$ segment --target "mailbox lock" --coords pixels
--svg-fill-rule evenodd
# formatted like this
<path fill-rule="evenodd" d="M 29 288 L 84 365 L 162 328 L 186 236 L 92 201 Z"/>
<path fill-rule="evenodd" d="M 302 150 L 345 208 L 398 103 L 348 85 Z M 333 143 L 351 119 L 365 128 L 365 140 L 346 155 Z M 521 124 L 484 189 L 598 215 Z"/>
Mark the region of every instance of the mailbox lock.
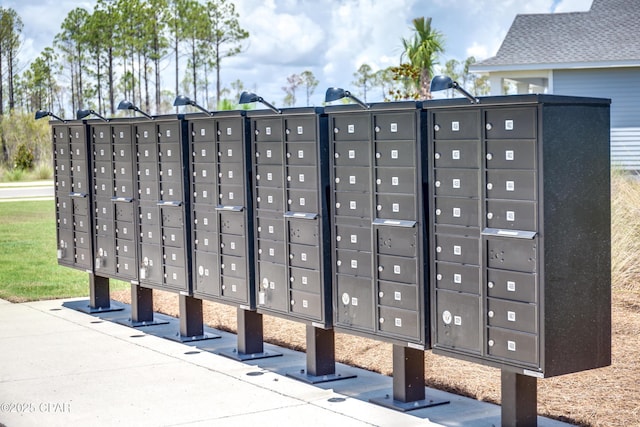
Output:
<path fill-rule="evenodd" d="M 493 213 L 489 212 L 487 214 L 487 218 L 490 219 L 494 218 L 493 217 Z"/>
<path fill-rule="evenodd" d="M 339 158 L 340 156 L 340 154 L 336 152 L 334 155 L 335 158 Z"/>
<path fill-rule="evenodd" d="M 494 311 L 490 310 L 488 313 L 488 317 L 491 318 L 493 318 L 495 314 Z"/>
<path fill-rule="evenodd" d="M 291 158 L 291 153 L 287 152 L 286 155 L 287 158 Z"/>
<path fill-rule="evenodd" d="M 442 274 L 437 274 L 437 277 L 436 275 L 437 280 L 440 280 L 438 281 L 442 280 Z"/>
<path fill-rule="evenodd" d="M 491 289 L 495 286 L 494 282 L 490 281 L 487 285 L 489 289 Z"/>
<path fill-rule="evenodd" d="M 382 266 L 378 266 L 378 271 L 380 272 L 384 271 L 384 267 Z"/>
<path fill-rule="evenodd" d="M 439 188 L 441 184 L 441 182 L 439 181 L 435 181 L 435 187 Z"/>
<path fill-rule="evenodd" d="M 379 185 L 383 182 L 382 181 L 381 179 L 377 179 L 376 182 L 377 185 Z"/>
<path fill-rule="evenodd" d="M 336 208 L 339 209 L 341 205 L 340 202 L 337 202 L 336 204 Z"/>
<path fill-rule="evenodd" d="M 334 131 L 335 134 L 339 133 L 339 128 L 335 127 L 333 131 Z"/>
<path fill-rule="evenodd" d="M 291 182 L 292 179 L 291 176 L 287 176 L 287 181 L 290 182 Z"/>
<path fill-rule="evenodd" d="M 342 261 L 340 260 L 337 261 L 337 266 L 341 266 L 342 265 Z"/>
<path fill-rule="evenodd" d="M 495 343 L 494 340 L 489 340 L 488 343 L 489 346 L 492 347 L 493 347 Z"/>
<path fill-rule="evenodd" d="M 290 254 L 289 257 L 290 259 L 294 259 L 294 254 Z"/>
<path fill-rule="evenodd" d="M 436 252 L 439 253 L 442 251 L 442 247 L 441 246 L 437 246 L 436 248 Z"/>
<path fill-rule="evenodd" d="M 336 241 L 339 242 L 341 241 L 341 236 L 336 236 Z"/>
<path fill-rule="evenodd" d="M 290 302 L 292 306 L 295 305 L 295 300 L 291 300 Z"/>
<path fill-rule="evenodd" d="M 288 136 L 291 132 L 290 129 L 286 129 L 285 132 Z"/>
<path fill-rule="evenodd" d="M 379 323 L 382 323 L 380 324 L 384 323 L 384 318 L 379 318 Z"/>
<path fill-rule="evenodd" d="M 254 133 L 256 134 L 254 135 L 259 135 L 260 132 L 257 128 Z"/>
<path fill-rule="evenodd" d="M 222 243 L 220 245 L 221 249 L 224 249 L 225 245 L 226 244 Z"/>
<path fill-rule="evenodd" d="M 338 177 L 335 178 L 335 183 L 339 183 L 340 182 L 340 178 Z"/>
<path fill-rule="evenodd" d="M 268 289 L 269 285 L 269 281 L 267 277 L 263 278 L 262 285 L 264 289 Z"/>
<path fill-rule="evenodd" d="M 486 158 L 488 160 L 492 160 L 492 156 L 493 157 L 491 153 L 487 153 Z"/>
<path fill-rule="evenodd" d="M 485 127 L 486 127 L 487 130 L 491 130 L 492 129 L 492 125 L 491 123 L 487 123 Z"/>
<path fill-rule="evenodd" d="M 381 157 L 381 155 L 378 151 L 375 156 L 376 156 L 376 159 L 380 159 Z"/>
<path fill-rule="evenodd" d="M 376 209 L 379 211 L 383 210 L 382 209 L 382 206 L 381 205 L 377 205 Z"/>
<path fill-rule="evenodd" d="M 381 129 L 379 126 L 376 126 L 374 129 L 376 133 L 379 133 Z"/>
<path fill-rule="evenodd" d="M 440 127 L 437 123 L 435 126 L 434 124 L 434 129 L 436 132 L 440 130 Z"/>
<path fill-rule="evenodd" d="M 441 209 L 436 209 L 436 212 L 435 210 L 436 215 L 439 215 L 437 216 L 441 215 Z"/>
<path fill-rule="evenodd" d="M 379 293 L 379 297 L 382 298 L 384 297 L 384 292 L 380 291 Z"/>
<path fill-rule="evenodd" d="M 487 183 L 487 186 L 486 186 L 488 190 L 492 190 L 493 186 L 493 184 L 491 183 Z"/>
<path fill-rule="evenodd" d="M 440 159 L 441 156 L 440 153 L 435 153 L 434 157 L 435 157 L 436 160 Z"/>

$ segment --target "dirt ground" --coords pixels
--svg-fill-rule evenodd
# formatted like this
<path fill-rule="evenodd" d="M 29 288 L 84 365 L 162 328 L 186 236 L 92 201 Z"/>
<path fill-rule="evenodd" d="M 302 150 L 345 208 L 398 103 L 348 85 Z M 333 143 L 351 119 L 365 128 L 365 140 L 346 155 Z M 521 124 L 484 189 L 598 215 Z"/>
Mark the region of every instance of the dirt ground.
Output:
<path fill-rule="evenodd" d="M 612 318 L 612 363 L 610 367 L 552 378 L 538 380 L 538 414 L 582 426 L 623 427 L 640 426 L 640 295 L 633 292 L 616 291 L 613 295 Z M 500 404 L 500 370 L 445 357 L 433 355 L 430 351 L 425 351 L 425 382 L 427 386 L 452 392 L 484 401 Z M 355 336 L 336 333 L 336 361 L 388 375 L 392 375 L 392 348 L 391 344 Z M 305 325 L 270 316 L 264 316 L 264 336 L 266 342 L 301 351 L 305 351 Z M 236 333 L 236 309 L 230 306 L 204 301 L 204 321 L 207 326 Z M 178 295 L 154 290 L 154 309 L 159 312 L 178 317 Z M 112 293 L 114 300 L 130 303 L 130 293 L 125 290 Z"/>

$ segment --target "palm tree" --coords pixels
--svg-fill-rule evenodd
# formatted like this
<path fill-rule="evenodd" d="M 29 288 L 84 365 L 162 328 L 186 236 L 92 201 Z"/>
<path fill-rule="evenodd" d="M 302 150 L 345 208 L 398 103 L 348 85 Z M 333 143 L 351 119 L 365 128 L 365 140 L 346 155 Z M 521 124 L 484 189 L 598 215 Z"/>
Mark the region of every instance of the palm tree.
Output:
<path fill-rule="evenodd" d="M 431 24 L 432 18 L 419 17 L 412 20 L 415 34 L 412 39 L 402 39 L 404 51 L 401 58 L 405 55 L 413 67 L 419 70 L 419 79 L 416 83 L 419 89 L 421 99 L 428 99 L 431 97 L 429 87 L 434 65 L 437 64 L 437 54 L 444 52 L 444 37 L 440 32 L 432 28 Z"/>

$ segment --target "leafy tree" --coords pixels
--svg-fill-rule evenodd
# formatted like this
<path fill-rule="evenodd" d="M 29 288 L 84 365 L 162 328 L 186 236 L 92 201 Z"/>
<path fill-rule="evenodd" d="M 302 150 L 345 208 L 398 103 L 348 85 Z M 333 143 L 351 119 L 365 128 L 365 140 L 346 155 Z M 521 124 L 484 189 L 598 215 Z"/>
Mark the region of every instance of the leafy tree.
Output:
<path fill-rule="evenodd" d="M 305 86 L 306 98 L 306 105 L 310 107 L 310 98 L 312 94 L 313 94 L 319 83 L 319 82 L 315 77 L 311 70 L 305 70 L 300 76 L 302 80 L 302 84 Z"/>
<path fill-rule="evenodd" d="M 388 96 L 394 85 L 392 67 L 388 67 L 377 71 L 373 74 L 372 83 L 372 88 L 376 87 L 381 89 L 381 95 L 380 99 L 385 100 L 389 100 Z"/>
<path fill-rule="evenodd" d="M 85 9 L 80 8 L 76 8 L 69 13 L 61 25 L 61 32 L 55 36 L 54 43 L 62 52 L 69 67 L 71 88 L 72 110 L 83 108 L 84 104 L 84 97 L 85 83 L 83 79 L 85 68 L 85 49 L 83 45 L 83 30 L 89 14 Z"/>
<path fill-rule="evenodd" d="M 209 45 L 212 55 L 211 61 L 216 70 L 216 102 L 220 103 L 221 95 L 221 83 L 220 79 L 221 63 L 223 59 L 237 55 L 244 50 L 243 41 L 249 37 L 249 33 L 245 30 L 241 28 L 238 20 L 239 16 L 235 9 L 234 4 L 225 0 L 209 0 L 206 4 L 206 9 L 210 23 L 209 32 L 205 40 Z"/>
<path fill-rule="evenodd" d="M 366 64 L 362 64 L 358 69 L 358 71 L 352 75 L 357 79 L 352 83 L 362 89 L 364 103 L 368 102 L 367 101 L 367 90 L 371 88 L 374 78 L 374 74 L 370 65 Z"/>
<path fill-rule="evenodd" d="M 292 107 L 296 105 L 296 92 L 298 87 L 304 83 L 300 75 L 294 73 L 287 78 L 287 86 L 282 87 L 282 90 L 286 93 L 283 103 L 286 106 L 292 106 Z"/>
<path fill-rule="evenodd" d="M 440 32 L 432 28 L 432 18 L 419 17 L 413 20 L 413 28 L 414 34 L 412 38 L 402 40 L 404 50 L 401 58 L 406 56 L 410 63 L 418 72 L 418 78 L 416 82 L 419 89 L 419 96 L 423 99 L 430 99 L 430 93 L 429 86 L 434 67 L 437 63 L 437 54 L 444 52 L 444 37 Z"/>
<path fill-rule="evenodd" d="M 3 81 L 2 83 L 3 69 L 3 63 L 7 65 L 7 69 L 6 74 L 7 78 L 8 104 L 10 114 L 15 105 L 15 79 L 19 49 L 21 45 L 20 36 L 22 32 L 23 26 L 22 20 L 14 10 L 10 8 L 6 9 L 0 7 L 0 115 L 4 114 Z"/>

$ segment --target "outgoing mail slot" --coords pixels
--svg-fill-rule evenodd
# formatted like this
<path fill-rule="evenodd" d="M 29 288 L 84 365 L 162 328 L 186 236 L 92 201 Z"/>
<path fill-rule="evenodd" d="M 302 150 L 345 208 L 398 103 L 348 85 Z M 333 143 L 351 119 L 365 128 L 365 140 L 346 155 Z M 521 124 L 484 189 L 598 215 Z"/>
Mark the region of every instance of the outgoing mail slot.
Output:
<path fill-rule="evenodd" d="M 235 118 L 233 119 L 222 119 L 217 122 L 217 135 L 218 141 L 235 141 L 242 140 L 244 136 L 243 131 L 243 118 Z"/>
<path fill-rule="evenodd" d="M 478 323 L 480 311 L 480 300 L 477 296 L 441 290 L 436 292 L 436 334 L 434 346 L 441 347 L 448 347 L 454 349 L 463 349 L 478 353 L 481 351 L 481 342 L 480 327 Z"/>
<path fill-rule="evenodd" d="M 303 268 L 292 268 L 290 270 L 290 285 L 292 289 L 304 290 L 310 292 L 318 293 L 322 290 L 320 274 L 320 270 L 314 270 Z"/>
<path fill-rule="evenodd" d="M 259 239 L 267 239 L 279 241 L 284 241 L 285 237 L 285 220 L 281 217 L 277 218 L 273 218 L 262 216 L 258 216 L 257 221 L 257 232 Z"/>
<path fill-rule="evenodd" d="M 375 185 L 376 191 L 382 193 L 393 193 L 416 194 L 416 183 L 415 168 L 398 168 L 378 167 L 375 171 L 376 176 Z"/>
<path fill-rule="evenodd" d="M 487 294 L 491 297 L 533 303 L 537 302 L 536 281 L 536 275 L 528 273 L 523 273 L 491 269 L 487 269 Z"/>
<path fill-rule="evenodd" d="M 155 205 L 140 204 L 140 224 L 160 224 L 159 220 L 160 216 L 159 207 Z"/>
<path fill-rule="evenodd" d="M 369 192 L 371 191 L 371 168 L 367 167 L 335 167 L 335 175 L 333 188 L 337 191 L 346 191 Z"/>
<path fill-rule="evenodd" d="M 336 256 L 336 265 L 338 274 L 346 274 L 372 278 L 372 257 L 370 252 L 353 251 L 343 250 L 338 250 Z"/>
<path fill-rule="evenodd" d="M 255 152 L 255 162 L 259 164 L 277 164 L 281 165 L 284 161 L 283 156 L 283 147 L 281 142 L 262 142 L 256 142 L 254 146 Z"/>
<path fill-rule="evenodd" d="M 523 332 L 536 333 L 538 329 L 537 322 L 537 311 L 535 305 L 525 303 L 508 301 L 499 299 L 487 298 L 487 322 L 489 326 L 495 326 L 519 331 Z"/>
<path fill-rule="evenodd" d="M 231 277 L 242 278 L 246 279 L 246 258 L 226 255 L 222 255 L 221 258 L 220 270 L 222 275 Z"/>
<path fill-rule="evenodd" d="M 420 322 L 419 315 L 416 311 L 393 308 L 380 306 L 378 312 L 378 327 L 380 331 L 389 333 L 395 336 L 399 335 L 414 338 L 420 337 L 421 333 L 419 327 Z"/>
<path fill-rule="evenodd" d="M 486 111 L 486 139 L 503 139 L 524 138 L 532 139 L 536 137 L 536 129 L 537 125 L 536 116 L 536 109 L 532 107 L 528 108 L 519 108 L 491 109 Z"/>
<path fill-rule="evenodd" d="M 258 259 L 261 261 L 267 261 L 280 264 L 285 264 L 286 256 L 286 247 L 284 242 L 280 241 L 276 241 L 259 239 L 257 242 Z"/>
<path fill-rule="evenodd" d="M 272 142 L 277 141 L 279 142 L 283 140 L 282 129 L 282 122 L 280 118 L 273 119 L 256 119 L 253 124 L 253 138 L 257 143 L 265 141 L 270 141 Z"/>
<path fill-rule="evenodd" d="M 537 211 L 535 202 L 520 201 L 487 200 L 486 219 L 487 227 L 493 228 L 537 231 Z"/>
<path fill-rule="evenodd" d="M 288 219 L 288 237 L 290 243 L 308 245 L 317 245 L 320 243 L 320 239 L 318 226 L 318 222 L 314 220 L 306 220 Z"/>
<path fill-rule="evenodd" d="M 244 236 L 246 231 L 245 223 L 244 214 L 243 212 L 226 212 L 222 211 L 219 215 L 220 215 L 220 233 L 240 235 Z"/>
<path fill-rule="evenodd" d="M 371 229 L 368 227 L 359 227 L 337 224 L 336 225 L 335 247 L 339 249 L 345 249 L 369 251 L 372 251 Z M 393 227 L 395 231 L 399 231 L 397 228 Z"/>
<path fill-rule="evenodd" d="M 536 200 L 536 194 L 535 171 L 530 171 L 493 170 L 487 172 L 487 177 L 486 186 L 488 198 L 500 199 L 523 200 Z"/>
<path fill-rule="evenodd" d="M 244 182 L 243 165 L 239 163 L 229 163 L 225 164 L 220 164 L 218 174 L 218 182 L 223 185 L 230 184 L 243 184 Z M 264 185 L 267 184 L 263 182 L 259 185 Z M 213 172 L 213 167 L 211 167 L 211 171 Z"/>
<path fill-rule="evenodd" d="M 514 360 L 535 366 L 538 361 L 538 349 L 537 336 L 533 334 L 521 333 L 498 328 L 489 328 L 488 333 L 487 350 L 489 355 L 497 358 Z"/>
<path fill-rule="evenodd" d="M 240 142 L 219 142 L 217 145 L 217 155 L 219 163 L 241 163 L 243 160 L 243 147 L 240 139 Z M 212 161 L 216 158 L 212 157 L 208 161 Z"/>
<path fill-rule="evenodd" d="M 291 293 L 290 308 L 291 312 L 317 319 L 321 318 L 321 307 L 322 309 L 320 295 L 301 291 L 292 291 Z"/>
<path fill-rule="evenodd" d="M 244 197 L 244 185 L 220 185 L 220 193 L 218 194 L 219 204 L 225 206 L 244 206 L 245 202 Z"/>
<path fill-rule="evenodd" d="M 257 275 L 259 282 L 259 286 L 258 305 L 282 311 L 287 311 L 290 301 L 288 289 L 288 277 L 285 266 L 268 262 L 258 262 L 257 270 Z"/>
<path fill-rule="evenodd" d="M 435 189 L 435 194 L 439 196 L 472 197 L 477 198 L 479 194 L 479 175 L 478 170 L 462 169 L 435 169 L 435 179 L 434 183 Z"/>
<path fill-rule="evenodd" d="M 265 209 L 282 212 L 284 211 L 284 190 L 281 188 L 257 187 L 256 190 L 256 204 L 258 209 Z"/>
<path fill-rule="evenodd" d="M 219 252 L 218 234 L 212 231 L 196 230 L 194 233 L 194 248 L 199 251 L 214 252 Z"/>
<path fill-rule="evenodd" d="M 319 212 L 318 201 L 318 192 L 315 190 L 299 190 L 289 189 L 287 192 L 287 205 L 286 210 L 293 212 L 304 212 L 315 213 Z"/>
<path fill-rule="evenodd" d="M 478 265 L 480 261 L 479 256 L 479 241 L 474 238 L 440 235 L 436 235 L 435 259 L 441 261 L 446 261 L 465 264 Z"/>
<path fill-rule="evenodd" d="M 240 278 L 225 276 L 223 276 L 221 286 L 221 296 L 228 300 L 233 300 L 237 301 L 241 303 L 246 303 L 248 299 L 248 293 L 247 282 L 245 278 Z"/>
<path fill-rule="evenodd" d="M 205 163 L 200 162 L 196 163 L 193 163 L 193 169 L 192 178 L 193 182 L 204 183 L 216 183 L 216 167 L 215 163 Z"/>
<path fill-rule="evenodd" d="M 444 224 L 477 227 L 479 226 L 478 204 L 478 200 L 466 198 L 436 197 L 435 202 L 434 221 L 438 224 Z"/>
<path fill-rule="evenodd" d="M 461 110 L 448 112 L 436 112 L 433 116 L 433 135 L 434 139 L 480 139 L 480 115 L 478 110 L 472 110 L 462 111 Z"/>
<path fill-rule="evenodd" d="M 380 281 L 378 285 L 378 304 L 386 306 L 400 308 L 408 310 L 418 311 L 419 307 L 418 288 L 414 285 L 410 286 L 392 282 Z"/>
<path fill-rule="evenodd" d="M 480 142 L 475 140 L 435 140 L 434 159 L 435 167 L 439 168 L 443 167 L 460 168 L 479 168 L 480 164 L 479 154 L 480 146 Z"/>
<path fill-rule="evenodd" d="M 375 234 L 377 238 L 377 248 L 379 254 L 393 255 L 407 257 L 415 257 L 418 251 L 417 244 L 417 227 L 405 228 L 386 226 L 379 226 L 375 228 Z"/>
<path fill-rule="evenodd" d="M 243 236 L 220 234 L 220 243 L 221 253 L 226 255 L 241 256 L 246 256 L 246 240 Z"/>
<path fill-rule="evenodd" d="M 487 140 L 487 151 L 485 156 L 487 168 L 492 169 L 534 169 L 536 164 L 536 144 L 535 140 Z"/>
<path fill-rule="evenodd" d="M 220 296 L 219 265 L 218 254 L 197 251 L 195 252 L 194 271 L 194 291 L 211 296 Z"/>
<path fill-rule="evenodd" d="M 200 205 L 196 205 L 193 209 L 193 216 L 194 230 L 215 231 L 217 230 L 217 213 L 212 207 Z"/>
<path fill-rule="evenodd" d="M 356 327 L 371 330 L 373 329 L 374 319 L 373 309 L 374 305 L 373 301 L 373 290 L 370 279 L 362 278 L 346 275 L 336 275 L 337 293 L 334 297 L 334 302 L 336 313 L 336 326 Z"/>
<path fill-rule="evenodd" d="M 537 240 L 501 238 L 489 238 L 486 240 L 487 248 L 487 261 L 488 267 L 506 270 L 512 270 L 524 272 L 536 272 L 537 248 Z"/>
<path fill-rule="evenodd" d="M 310 117 L 294 117 L 285 119 L 285 132 L 287 141 L 315 141 L 316 137 L 315 115 Z"/>
<path fill-rule="evenodd" d="M 185 231 L 181 228 L 162 227 L 162 233 L 163 245 L 168 246 L 175 247 L 185 249 L 185 245 L 183 233 Z"/>
<path fill-rule="evenodd" d="M 320 270 L 320 260 L 319 247 L 317 246 L 289 244 L 289 264 L 292 266 Z"/>
<path fill-rule="evenodd" d="M 414 167 L 417 161 L 416 154 L 416 145 L 415 141 L 377 141 L 375 151 L 376 165 L 378 166 L 399 167 Z"/>
<path fill-rule="evenodd" d="M 315 142 L 288 142 L 286 145 L 286 163 L 290 165 L 303 165 L 314 166 L 318 164 L 317 159 L 317 146 Z"/>
<path fill-rule="evenodd" d="M 184 226 L 183 211 L 181 207 L 161 206 L 162 223 L 164 227 L 175 227 L 180 228 Z"/>
<path fill-rule="evenodd" d="M 409 258 L 385 255 L 378 255 L 378 265 L 377 269 L 378 273 L 378 278 L 382 280 L 412 284 L 417 283 L 417 262 L 416 258 Z"/>
<path fill-rule="evenodd" d="M 314 190 L 318 188 L 317 176 L 318 170 L 316 167 L 306 166 L 289 166 L 287 168 L 286 183 L 288 188 L 303 189 L 312 189 Z"/>
<path fill-rule="evenodd" d="M 436 287 L 439 289 L 445 289 L 453 291 L 469 293 L 479 295 L 480 293 L 480 269 L 478 266 L 464 265 L 454 263 L 436 262 Z"/>
<path fill-rule="evenodd" d="M 371 166 L 371 144 L 367 141 L 357 141 L 359 142 L 334 143 L 334 157 L 333 161 L 336 166 Z"/>
<path fill-rule="evenodd" d="M 334 117 L 332 121 L 332 125 L 333 139 L 336 141 L 369 141 L 371 138 L 371 122 L 369 114 L 351 114 L 343 116 Z"/>
<path fill-rule="evenodd" d="M 375 138 L 379 140 L 411 140 L 415 139 L 415 112 L 412 111 L 407 113 L 396 113 L 378 114 L 374 116 L 374 125 Z"/>
<path fill-rule="evenodd" d="M 335 215 L 340 216 L 344 216 L 366 218 L 371 218 L 371 195 L 364 193 L 342 192 L 335 192 Z"/>
<path fill-rule="evenodd" d="M 217 137 L 216 132 L 216 122 L 212 119 L 197 119 L 190 122 L 191 134 L 191 140 L 195 142 L 215 142 Z"/>
<path fill-rule="evenodd" d="M 284 185 L 283 170 L 282 166 L 278 165 L 261 165 L 256 166 L 256 176 L 255 174 L 256 185 L 263 187 L 282 188 Z"/>
<path fill-rule="evenodd" d="M 181 157 L 180 144 L 176 142 L 166 142 L 158 145 L 159 151 L 160 160 L 162 163 L 175 162 L 179 164 L 181 163 Z"/>
<path fill-rule="evenodd" d="M 163 122 L 158 124 L 158 141 L 161 145 L 164 144 L 180 141 L 180 122 L 176 120 L 169 123 Z"/>
<path fill-rule="evenodd" d="M 141 237 L 141 243 L 152 244 L 160 244 L 162 241 L 162 237 L 160 232 L 160 228 L 159 224 L 150 224 L 140 223 Z"/>
<path fill-rule="evenodd" d="M 416 199 L 414 195 L 394 194 L 376 194 L 376 211 L 375 218 L 392 219 L 417 220 L 416 203 L 415 205 Z"/>

